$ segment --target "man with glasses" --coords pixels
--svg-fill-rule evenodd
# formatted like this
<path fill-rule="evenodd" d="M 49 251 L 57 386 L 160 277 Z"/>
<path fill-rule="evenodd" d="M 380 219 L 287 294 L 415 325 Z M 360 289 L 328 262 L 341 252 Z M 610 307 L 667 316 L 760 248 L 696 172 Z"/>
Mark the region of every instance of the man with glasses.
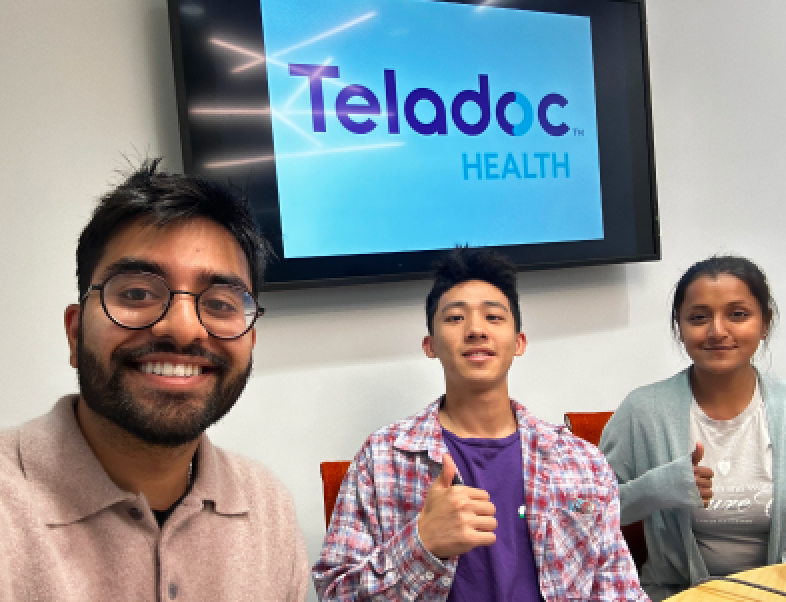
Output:
<path fill-rule="evenodd" d="M 66 308 L 65 321 L 71 364 L 78 372 L 80 394 L 63 397 L 50 413 L 0 437 L 0 599 L 71 600 L 304 600 L 308 581 L 307 558 L 291 500 L 281 484 L 263 467 L 212 445 L 203 431 L 229 411 L 247 383 L 256 336 L 253 324 L 263 312 L 255 302 L 267 252 L 246 204 L 226 189 L 197 178 L 157 172 L 157 161 L 150 161 L 102 199 L 80 237 L 77 250 L 78 303 Z"/>

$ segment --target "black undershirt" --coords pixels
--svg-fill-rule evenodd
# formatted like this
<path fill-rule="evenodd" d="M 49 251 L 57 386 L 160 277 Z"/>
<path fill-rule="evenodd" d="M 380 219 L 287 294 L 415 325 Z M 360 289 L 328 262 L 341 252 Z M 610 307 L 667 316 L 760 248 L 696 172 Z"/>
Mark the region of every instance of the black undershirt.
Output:
<path fill-rule="evenodd" d="M 152 509 L 153 514 L 160 528 L 162 528 L 167 519 L 169 518 L 177 507 L 190 492 L 194 481 L 195 481 L 197 472 L 197 455 L 195 452 L 192 462 L 189 483 L 183 495 L 166 510 L 160 510 Z"/>

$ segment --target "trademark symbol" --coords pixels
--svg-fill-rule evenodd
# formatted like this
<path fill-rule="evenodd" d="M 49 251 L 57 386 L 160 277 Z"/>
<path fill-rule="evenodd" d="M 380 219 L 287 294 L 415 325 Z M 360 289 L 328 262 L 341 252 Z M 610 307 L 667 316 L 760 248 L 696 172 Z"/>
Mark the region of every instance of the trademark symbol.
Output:
<path fill-rule="evenodd" d="M 583 129 L 573 128 L 574 136 L 584 137 L 584 131 Z"/>

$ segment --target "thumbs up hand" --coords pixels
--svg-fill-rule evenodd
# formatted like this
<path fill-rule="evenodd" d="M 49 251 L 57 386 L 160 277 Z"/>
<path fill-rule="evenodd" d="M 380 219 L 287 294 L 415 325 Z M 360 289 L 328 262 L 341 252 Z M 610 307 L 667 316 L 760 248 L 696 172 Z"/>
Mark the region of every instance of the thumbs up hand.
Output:
<path fill-rule="evenodd" d="M 429 489 L 422 509 L 418 517 L 418 532 L 423 545 L 437 558 L 446 558 L 462 554 L 478 546 L 491 545 L 497 540 L 493 530 L 498 526 L 494 516 L 496 511 L 486 491 L 462 485 L 452 485 L 456 470 L 456 466 L 449 454 L 444 454 L 442 470 Z"/>
<path fill-rule="evenodd" d="M 691 457 L 695 482 L 698 489 L 705 508 L 707 508 L 713 496 L 712 487 L 712 480 L 714 473 L 710 467 L 698 466 L 704 455 L 704 445 L 697 441 L 695 449 L 692 453 Z"/>

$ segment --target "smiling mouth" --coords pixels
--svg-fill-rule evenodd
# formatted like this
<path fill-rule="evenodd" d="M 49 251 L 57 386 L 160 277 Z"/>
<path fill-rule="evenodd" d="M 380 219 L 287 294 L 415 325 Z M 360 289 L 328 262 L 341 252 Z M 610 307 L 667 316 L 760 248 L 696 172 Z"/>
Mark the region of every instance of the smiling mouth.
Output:
<path fill-rule="evenodd" d="M 476 350 L 470 351 L 462 354 L 465 358 L 475 359 L 488 357 L 492 357 L 495 355 L 493 352 L 486 350 Z"/>
<path fill-rule="evenodd" d="M 187 378 L 201 375 L 212 371 L 211 367 L 194 364 L 190 364 L 163 362 L 143 362 L 138 364 L 138 369 L 144 373 L 165 376 L 170 376 Z"/>

